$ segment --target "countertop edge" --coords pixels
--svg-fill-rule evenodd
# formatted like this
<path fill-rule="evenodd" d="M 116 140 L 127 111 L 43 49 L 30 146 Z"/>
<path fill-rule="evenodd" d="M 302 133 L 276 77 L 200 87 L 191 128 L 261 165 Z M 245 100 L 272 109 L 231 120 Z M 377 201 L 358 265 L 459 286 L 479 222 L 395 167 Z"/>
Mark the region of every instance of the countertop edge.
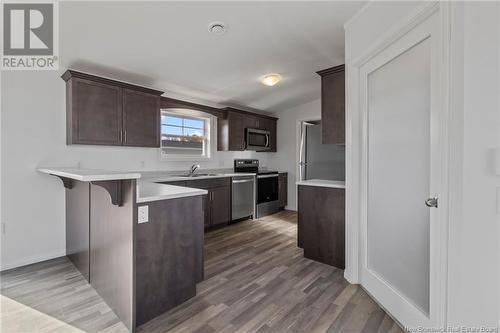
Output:
<path fill-rule="evenodd" d="M 319 182 L 297 181 L 296 184 L 298 186 L 310 186 L 323 187 L 334 188 L 345 189 L 345 184 L 339 184 Z"/>
<path fill-rule="evenodd" d="M 182 198 L 196 196 L 204 195 L 208 194 L 208 190 L 194 189 L 193 188 L 193 192 L 178 193 L 174 194 L 164 195 L 146 197 L 140 198 L 138 197 L 136 201 L 137 204 L 141 204 L 158 201 L 168 200 Z"/>
<path fill-rule="evenodd" d="M 106 171 L 96 170 L 95 175 L 89 174 L 91 175 L 80 174 L 67 170 L 63 170 L 56 168 L 38 168 L 37 171 L 42 173 L 71 179 L 84 182 L 99 181 L 114 180 L 118 180 L 137 179 L 141 178 L 141 174 L 134 172 L 115 172 L 109 171 L 109 175 Z M 85 169 L 88 171 L 93 171 L 90 169 Z"/>

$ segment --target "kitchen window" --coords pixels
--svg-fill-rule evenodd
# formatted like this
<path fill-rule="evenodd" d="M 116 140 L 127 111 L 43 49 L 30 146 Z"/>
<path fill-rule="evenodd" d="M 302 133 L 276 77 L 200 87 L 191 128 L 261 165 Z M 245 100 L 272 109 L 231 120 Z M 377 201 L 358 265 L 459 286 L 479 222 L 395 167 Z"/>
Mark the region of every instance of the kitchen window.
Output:
<path fill-rule="evenodd" d="M 161 158 L 167 160 L 192 160 L 209 159 L 211 150 L 210 130 L 211 130 L 212 117 L 201 112 L 190 110 L 181 110 L 174 109 L 170 110 L 162 110 L 161 115 Z"/>

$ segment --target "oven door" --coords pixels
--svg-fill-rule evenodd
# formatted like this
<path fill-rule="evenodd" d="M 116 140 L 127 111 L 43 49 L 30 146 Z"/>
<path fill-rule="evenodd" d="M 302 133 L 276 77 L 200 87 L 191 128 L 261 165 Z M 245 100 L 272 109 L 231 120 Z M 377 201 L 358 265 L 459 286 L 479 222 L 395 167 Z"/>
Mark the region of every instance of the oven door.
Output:
<path fill-rule="evenodd" d="M 246 150 L 252 150 L 261 151 L 270 149 L 270 132 L 265 130 L 246 128 Z"/>
<path fill-rule="evenodd" d="M 278 174 L 270 174 L 266 175 L 257 175 L 257 204 L 265 203 L 268 202 L 277 201 L 278 199 L 279 186 L 278 183 Z"/>

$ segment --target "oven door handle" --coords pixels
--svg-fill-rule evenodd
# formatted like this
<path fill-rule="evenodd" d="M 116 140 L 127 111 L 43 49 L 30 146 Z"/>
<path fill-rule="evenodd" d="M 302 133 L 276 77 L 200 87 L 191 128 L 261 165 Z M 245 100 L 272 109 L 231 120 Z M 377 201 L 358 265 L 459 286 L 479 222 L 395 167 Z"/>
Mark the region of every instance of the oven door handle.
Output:
<path fill-rule="evenodd" d="M 260 179 L 267 178 L 278 177 L 278 174 L 271 174 L 269 175 L 258 175 L 257 178 Z"/>

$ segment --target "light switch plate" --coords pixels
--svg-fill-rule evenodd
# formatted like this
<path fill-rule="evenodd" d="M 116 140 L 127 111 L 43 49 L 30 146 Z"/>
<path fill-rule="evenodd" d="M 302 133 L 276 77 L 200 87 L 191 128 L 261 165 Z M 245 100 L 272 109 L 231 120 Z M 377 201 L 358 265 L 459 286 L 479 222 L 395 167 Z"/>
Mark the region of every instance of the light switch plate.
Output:
<path fill-rule="evenodd" d="M 145 205 L 147 206 L 139 206 L 138 209 L 138 223 L 144 223 L 149 222 L 149 206 Z"/>

